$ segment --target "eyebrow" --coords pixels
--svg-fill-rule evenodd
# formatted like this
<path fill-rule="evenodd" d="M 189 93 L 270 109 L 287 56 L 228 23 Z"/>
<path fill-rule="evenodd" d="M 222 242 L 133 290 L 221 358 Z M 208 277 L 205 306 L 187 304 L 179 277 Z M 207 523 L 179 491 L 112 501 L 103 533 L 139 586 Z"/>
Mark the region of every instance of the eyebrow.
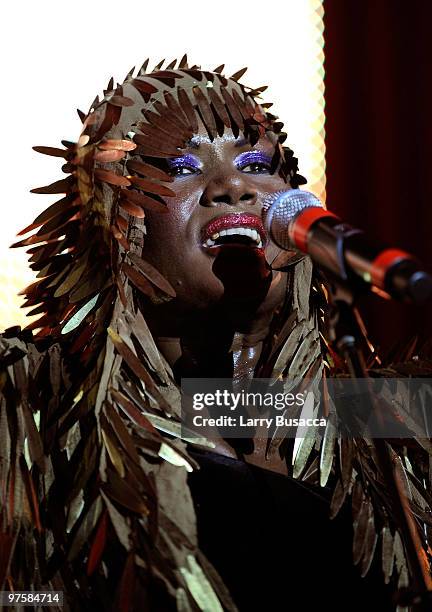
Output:
<path fill-rule="evenodd" d="M 196 135 L 191 138 L 187 143 L 192 148 L 198 149 L 202 143 L 211 144 L 211 140 L 206 136 Z M 248 139 L 244 138 L 235 141 L 235 147 L 241 147 L 247 145 L 245 144 L 250 144 Z"/>

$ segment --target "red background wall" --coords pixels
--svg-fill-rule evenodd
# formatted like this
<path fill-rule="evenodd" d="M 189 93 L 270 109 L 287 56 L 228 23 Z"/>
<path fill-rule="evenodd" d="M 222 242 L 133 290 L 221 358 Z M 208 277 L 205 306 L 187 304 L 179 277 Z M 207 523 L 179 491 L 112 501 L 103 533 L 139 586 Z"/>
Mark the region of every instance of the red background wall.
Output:
<path fill-rule="evenodd" d="M 432 4 L 429 0 L 405 2 L 397 0 L 328 0 L 324 2 L 325 16 L 326 128 L 328 207 L 352 224 L 366 230 L 373 237 L 415 253 L 432 270 Z M 417 333 L 423 337 L 432 334 L 431 307 L 419 309 L 402 304 L 385 302 L 374 296 L 361 300 L 361 308 L 373 339 L 385 349 L 395 341 Z"/>

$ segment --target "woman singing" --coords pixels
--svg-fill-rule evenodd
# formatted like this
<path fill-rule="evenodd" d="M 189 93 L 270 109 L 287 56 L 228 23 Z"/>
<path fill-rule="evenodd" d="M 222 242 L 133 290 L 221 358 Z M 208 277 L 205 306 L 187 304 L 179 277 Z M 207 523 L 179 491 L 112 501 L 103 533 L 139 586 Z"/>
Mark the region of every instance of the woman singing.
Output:
<path fill-rule="evenodd" d="M 327 303 L 325 287 L 308 258 L 279 250 L 266 234 L 261 220 L 262 206 L 273 195 L 304 184 L 281 123 L 261 99 L 262 87 L 254 90 L 238 83 L 244 71 L 225 78 L 222 65 L 211 72 L 188 66 L 186 58 L 148 71 L 147 64 L 115 87 L 113 81 L 82 117 L 83 129 L 77 143 L 63 141 L 64 148 L 35 147 L 39 152 L 62 158 L 67 177 L 33 192 L 62 195 L 25 230 L 16 246 L 27 246 L 32 266 L 39 279 L 25 290 L 26 303 L 39 318 L 24 331 L 11 327 L 2 337 L 0 487 L 0 572 L 5 590 L 63 591 L 66 610 L 294 610 L 324 605 L 333 610 L 394 609 L 386 582 L 400 588 L 409 582 L 403 545 L 367 440 L 342 439 L 317 431 L 296 443 L 275 430 L 270 436 L 253 427 L 245 438 L 207 440 L 186 436 L 181 426 L 181 379 L 232 379 L 233 389 L 245 388 L 253 378 L 319 380 L 334 367 L 326 334 Z M 428 469 L 424 458 L 413 467 L 412 484 L 425 517 L 428 511 L 428 494 L 421 488 Z M 429 451 L 412 441 L 411 456 Z M 407 449 L 395 448 L 396 461 Z M 426 552 L 427 534 L 420 529 Z"/>

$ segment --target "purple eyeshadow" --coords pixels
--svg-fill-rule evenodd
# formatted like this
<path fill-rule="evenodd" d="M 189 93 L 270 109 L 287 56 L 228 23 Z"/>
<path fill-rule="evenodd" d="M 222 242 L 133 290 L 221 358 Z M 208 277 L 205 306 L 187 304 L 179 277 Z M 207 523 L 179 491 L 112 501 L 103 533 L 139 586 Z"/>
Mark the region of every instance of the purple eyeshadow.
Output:
<path fill-rule="evenodd" d="M 271 157 L 263 152 L 257 150 L 255 151 L 248 151 L 241 154 L 235 159 L 235 163 L 237 167 L 243 167 L 253 163 L 259 163 L 266 164 L 270 166 L 271 162 Z"/>
<path fill-rule="evenodd" d="M 179 157 L 172 158 L 167 160 L 168 165 L 170 169 L 172 169 L 187 166 L 196 169 L 200 169 L 200 163 L 198 159 L 194 156 L 190 154 L 186 154 Z"/>

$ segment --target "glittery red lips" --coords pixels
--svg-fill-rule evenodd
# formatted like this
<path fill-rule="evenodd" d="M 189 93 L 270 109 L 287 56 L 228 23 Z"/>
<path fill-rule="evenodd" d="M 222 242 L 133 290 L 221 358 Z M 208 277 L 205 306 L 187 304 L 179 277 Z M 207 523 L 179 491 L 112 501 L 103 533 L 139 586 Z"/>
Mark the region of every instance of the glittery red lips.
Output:
<path fill-rule="evenodd" d="M 202 241 L 204 242 L 214 234 L 226 229 L 241 227 L 247 227 L 256 230 L 259 234 L 264 245 L 266 241 L 266 235 L 261 218 L 256 215 L 245 213 L 232 213 L 215 218 L 203 228 L 201 233 Z"/>

